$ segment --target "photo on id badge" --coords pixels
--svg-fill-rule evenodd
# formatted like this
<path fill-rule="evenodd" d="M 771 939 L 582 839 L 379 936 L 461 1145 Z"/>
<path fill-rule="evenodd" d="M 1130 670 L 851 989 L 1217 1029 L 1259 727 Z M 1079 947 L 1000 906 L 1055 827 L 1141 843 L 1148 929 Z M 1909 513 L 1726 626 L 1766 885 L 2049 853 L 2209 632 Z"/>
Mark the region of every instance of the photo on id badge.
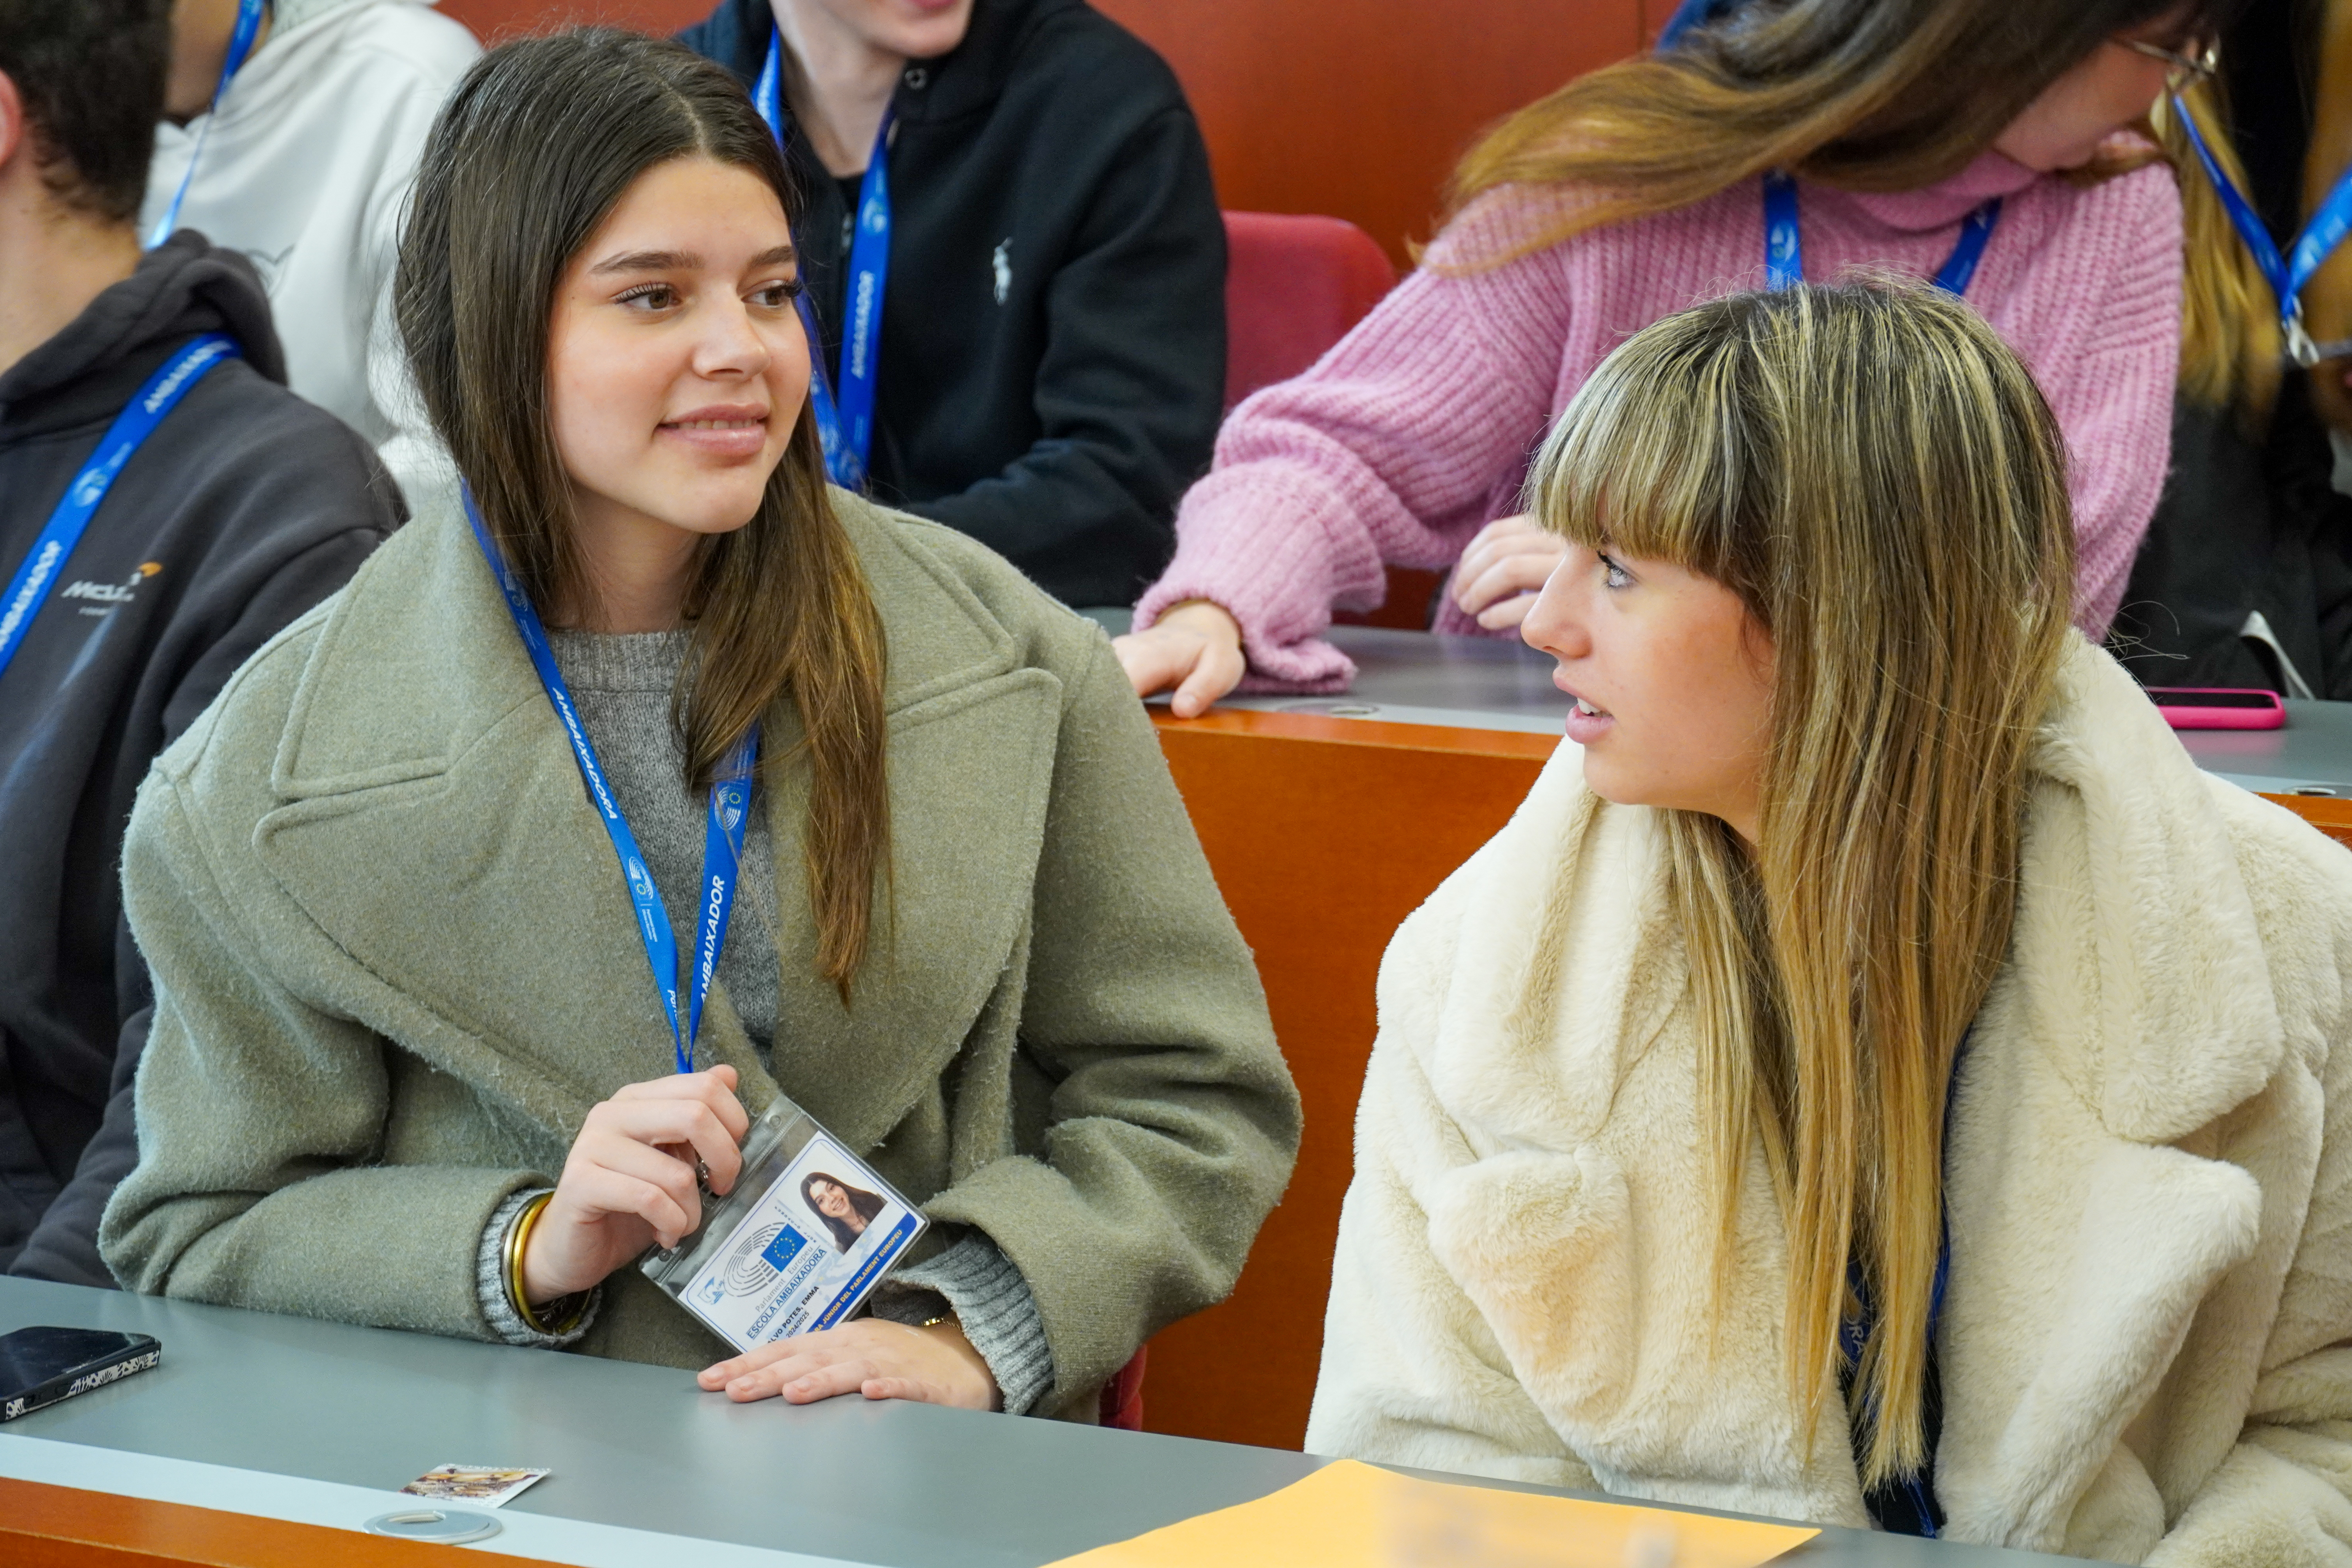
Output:
<path fill-rule="evenodd" d="M 826 1134 L 811 1138 L 686 1294 L 698 1314 L 730 1341 L 744 1348 L 834 1325 L 853 1310 L 919 1230 L 920 1220 L 862 1163 Z"/>

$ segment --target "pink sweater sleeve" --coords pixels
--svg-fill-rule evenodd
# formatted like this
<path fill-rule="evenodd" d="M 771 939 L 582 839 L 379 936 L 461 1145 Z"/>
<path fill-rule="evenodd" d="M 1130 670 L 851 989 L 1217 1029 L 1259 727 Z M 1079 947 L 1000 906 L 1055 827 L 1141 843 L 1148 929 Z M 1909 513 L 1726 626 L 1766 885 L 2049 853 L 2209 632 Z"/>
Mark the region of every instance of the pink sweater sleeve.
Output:
<path fill-rule="evenodd" d="M 1222 427 L 1212 473 L 1187 494 L 1179 511 L 1176 557 L 1137 607 L 1139 630 L 1177 602 L 1205 598 L 1224 606 L 1242 626 L 1255 689 L 1340 689 L 1354 674 L 1351 662 L 1322 638 L 1333 608 L 1377 605 L 1384 591 L 1383 563 L 1449 567 L 1482 521 L 1493 489 L 1517 470 L 1542 433 L 1550 409 L 1569 307 L 1558 256 L 1540 251 L 1504 267 L 1469 273 L 1418 269 L 1306 374 L 1245 399 Z M 1436 265 L 1484 226 L 1499 223 L 1491 203 L 1471 209 L 1431 254 Z"/>
<path fill-rule="evenodd" d="M 2036 377 L 2068 440 L 2077 542 L 2074 623 L 2095 640 L 2103 637 L 2114 619 L 2167 477 L 2180 343 L 2182 222 L 2178 185 L 2168 166 L 2156 165 L 2095 188 L 2087 199 L 2109 209 L 2085 224 L 2079 289 L 2052 292 L 2039 305 L 2048 316 L 2019 337 L 2052 349 L 2029 353 Z"/>

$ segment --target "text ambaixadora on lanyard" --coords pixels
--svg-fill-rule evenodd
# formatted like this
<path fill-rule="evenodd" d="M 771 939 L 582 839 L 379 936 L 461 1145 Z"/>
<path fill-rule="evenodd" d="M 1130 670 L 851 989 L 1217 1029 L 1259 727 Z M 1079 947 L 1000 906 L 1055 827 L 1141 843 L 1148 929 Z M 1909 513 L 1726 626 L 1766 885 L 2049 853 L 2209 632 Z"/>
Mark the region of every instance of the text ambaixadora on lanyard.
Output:
<path fill-rule="evenodd" d="M 205 143 L 230 83 L 253 49 L 264 14 L 265 0 L 242 0 L 221 73 L 173 196 L 147 240 L 149 249 L 160 245 L 173 234 Z"/>
<path fill-rule="evenodd" d="M 2325 360 L 2352 354 L 2352 340 L 2315 344 L 2304 324 L 2301 294 L 2305 286 L 2352 230 L 2352 170 L 2347 170 L 2315 210 L 2287 254 L 2283 256 L 2260 215 L 2220 163 L 2186 104 L 2177 94 L 2170 104 L 2234 226 L 2272 287 L 2279 309 L 2287 353 L 2295 363 L 2307 369 Z"/>
<path fill-rule="evenodd" d="M 892 222 L 887 161 L 895 112 L 886 110 L 862 180 L 849 266 L 840 383 L 837 390 L 827 377 L 820 331 L 808 292 L 803 289 L 795 300 L 809 346 L 812 370 L 810 395 L 829 475 L 835 484 L 862 493 L 868 480 Z M 782 147 L 789 146 L 782 97 L 782 40 L 772 27 L 765 60 L 753 91 L 754 105 Z"/>
<path fill-rule="evenodd" d="M 89 460 L 78 471 L 0 597 L 0 675 L 5 675 L 112 483 L 161 423 L 195 384 L 220 363 L 241 355 L 237 343 L 226 335 L 208 332 L 193 340 L 144 383 L 100 438 Z"/>
<path fill-rule="evenodd" d="M 723 943 L 740 874 L 752 773 L 756 762 L 759 732 L 756 724 L 726 760 L 709 794 L 692 973 L 683 1017 L 679 1005 L 678 946 L 665 905 L 573 703 L 545 630 L 527 592 L 488 531 L 469 485 L 462 488 L 463 510 L 566 737 L 591 797 L 621 864 L 641 938 L 673 1037 L 677 1071 L 693 1072 L 699 1024 Z"/>

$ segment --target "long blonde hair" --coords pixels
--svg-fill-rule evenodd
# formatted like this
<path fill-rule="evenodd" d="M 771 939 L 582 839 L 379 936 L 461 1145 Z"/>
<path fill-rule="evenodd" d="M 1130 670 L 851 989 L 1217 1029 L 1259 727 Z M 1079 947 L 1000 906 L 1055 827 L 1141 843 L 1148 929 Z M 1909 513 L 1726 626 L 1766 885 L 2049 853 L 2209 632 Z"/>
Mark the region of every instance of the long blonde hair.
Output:
<path fill-rule="evenodd" d="M 2027 369 L 1971 310 L 1948 295 L 1890 279 L 1727 297 L 1656 322 L 1616 349 L 1579 393 L 1540 453 L 1530 481 L 1530 508 L 1543 525 L 1583 545 L 1674 563 L 1730 587 L 1773 640 L 1771 735 L 1753 853 L 1722 821 L 1697 813 L 1665 814 L 1673 899 L 1689 951 L 1701 1057 L 1700 1094 L 1721 1201 L 1717 1278 L 1725 1279 L 1744 1159 L 1759 1136 L 1789 1231 L 1788 1375 L 1810 1434 L 1832 1381 L 1853 1259 L 1878 1312 L 1856 1373 L 1863 1409 L 1874 1412 L 1862 1467 L 1868 1484 L 1919 1467 L 1925 1342 L 1940 1240 L 1943 1111 L 1956 1052 L 2005 953 L 2011 922 L 2030 751 L 2068 634 L 2074 540 L 2062 437 Z"/>
<path fill-rule="evenodd" d="M 1471 267 L 1497 265 L 1591 228 L 1690 205 L 1768 170 L 1784 169 L 1822 184 L 1861 191 L 1915 190 L 1954 176 L 1979 156 L 2046 87 L 2115 34 L 2180 13 L 2189 32 L 2210 37 L 2239 9 L 2239 0 L 2074 0 L 2022 5 L 2011 0 L 1753 0 L 1728 16 L 1692 32 L 1670 52 L 1636 57 L 1590 73 L 1499 121 L 1462 159 L 1451 185 L 1448 217 L 1484 193 L 1508 183 L 1571 186 L 1587 196 Z M 2244 263 L 2220 209 L 2197 210 L 2206 183 L 2177 136 L 2166 139 L 2189 216 L 2184 383 L 2221 401 L 2240 385 L 2243 359 L 2226 322 L 2210 313 L 2228 297 Z M 2148 157 L 2105 155 L 2074 176 L 2093 183 L 2144 166 Z"/>

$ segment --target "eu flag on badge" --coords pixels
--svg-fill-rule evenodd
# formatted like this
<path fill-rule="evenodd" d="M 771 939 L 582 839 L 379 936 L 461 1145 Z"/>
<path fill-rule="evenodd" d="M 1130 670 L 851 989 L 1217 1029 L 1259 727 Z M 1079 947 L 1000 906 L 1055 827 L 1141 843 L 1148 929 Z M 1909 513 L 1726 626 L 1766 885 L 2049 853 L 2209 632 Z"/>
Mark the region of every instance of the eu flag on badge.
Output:
<path fill-rule="evenodd" d="M 761 1255 L 765 1261 L 779 1271 L 783 1270 L 796 1255 L 807 1245 L 806 1240 L 795 1228 L 788 1225 L 783 1226 Z"/>

